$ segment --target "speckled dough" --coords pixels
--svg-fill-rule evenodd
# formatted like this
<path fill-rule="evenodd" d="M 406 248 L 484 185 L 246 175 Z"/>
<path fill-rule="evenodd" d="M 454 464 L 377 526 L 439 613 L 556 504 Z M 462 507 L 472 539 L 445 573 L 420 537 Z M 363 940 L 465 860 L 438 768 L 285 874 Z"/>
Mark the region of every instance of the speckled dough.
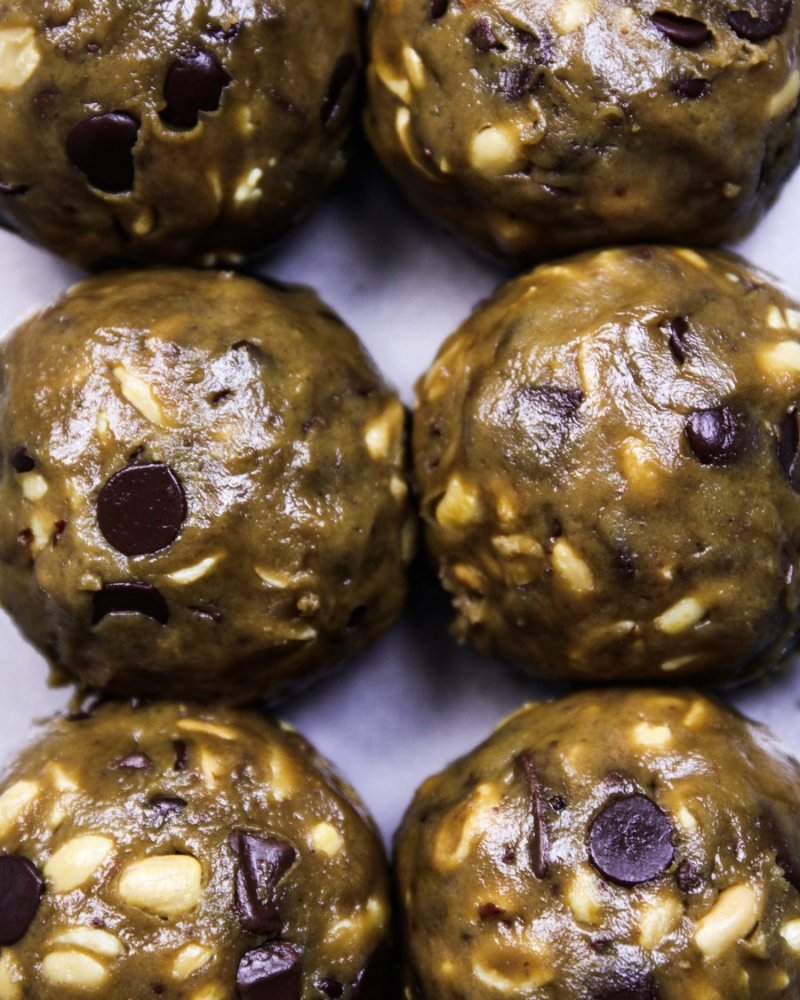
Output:
<path fill-rule="evenodd" d="M 245 700 L 293 683 L 362 647 L 393 621 L 405 600 L 405 566 L 412 554 L 414 535 L 404 475 L 404 409 L 377 372 L 355 336 L 309 290 L 273 288 L 251 278 L 177 270 L 105 276 L 85 282 L 15 333 L 0 357 L 0 601 L 51 662 L 86 684 L 128 694 Z"/>
<path fill-rule="evenodd" d="M 0 0 L 0 221 L 72 260 L 90 267 L 112 258 L 179 262 L 189 258 L 205 263 L 231 263 L 270 243 L 307 214 L 320 193 L 343 172 L 360 61 L 359 40 L 360 3 L 353 0 L 154 0 L 133 4 L 124 0 Z"/>
<path fill-rule="evenodd" d="M 619 691 L 581 693 L 555 702 L 528 706 L 512 716 L 480 747 L 422 785 L 397 835 L 396 858 L 408 959 L 406 997 L 411 1000 L 735 1000 L 800 997 L 800 832 L 798 826 L 800 766 L 780 750 L 767 731 L 698 694 Z"/>
<path fill-rule="evenodd" d="M 641 240 L 713 245 L 745 234 L 770 204 L 800 157 L 800 6 L 793 0 L 679 0 L 661 5 L 653 0 L 452 0 L 375 0 L 371 29 L 370 101 L 366 122 L 373 145 L 386 166 L 416 205 L 484 252 L 518 262 L 539 260 L 592 245 Z"/>
<path fill-rule="evenodd" d="M 431 550 L 458 612 L 456 630 L 486 650 L 509 657 L 541 675 L 596 681 L 630 679 L 737 681 L 767 669 L 794 643 L 799 623 L 797 565 L 800 554 L 800 423 L 800 308 L 735 256 L 678 249 L 641 247 L 592 252 L 536 269 L 502 288 L 447 342 L 419 387 L 414 432 L 416 475 Z"/>
<path fill-rule="evenodd" d="M 104 706 L 88 718 L 58 719 L 16 760 L 0 789 L 0 994 L 6 1000 L 52 1000 L 106 998 L 185 1000 L 383 1000 L 390 918 L 384 853 L 368 815 L 355 795 L 301 737 L 254 714 L 165 704 L 150 707 Z"/>

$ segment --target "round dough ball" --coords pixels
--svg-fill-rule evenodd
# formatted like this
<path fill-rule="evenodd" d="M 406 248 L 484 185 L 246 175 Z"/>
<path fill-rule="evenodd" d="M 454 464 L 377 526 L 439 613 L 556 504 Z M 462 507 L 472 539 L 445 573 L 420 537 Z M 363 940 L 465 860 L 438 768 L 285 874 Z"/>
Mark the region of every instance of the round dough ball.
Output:
<path fill-rule="evenodd" d="M 792 0 L 728 0 L 710 3 L 592 0 L 375 0 L 372 22 L 367 127 L 376 152 L 414 204 L 482 251 L 517 262 L 540 260 L 593 245 L 643 240 L 712 245 L 744 235 L 764 213 L 800 158 L 800 68 L 800 5 Z"/>
<path fill-rule="evenodd" d="M 113 258 L 171 262 L 233 263 L 271 243 L 307 214 L 322 191 L 343 173 L 361 58 L 358 0 L 253 0 L 247 4 L 225 0 L 132 4 L 126 0 L 20 0 L 0 10 L 0 222 L 81 265 L 94 266 Z"/>
<path fill-rule="evenodd" d="M 734 256 L 648 247 L 590 252 L 534 271 L 501 288 L 445 345 L 420 387 L 414 434 L 416 472 L 430 546 L 458 612 L 456 631 L 486 650 L 513 659 L 539 675 L 595 681 L 629 679 L 737 681 L 767 669 L 793 644 L 800 624 L 798 578 L 800 543 L 800 308 Z"/>
<path fill-rule="evenodd" d="M 136 1000 L 326 1000 L 383 1000 L 390 915 L 384 852 L 363 804 L 302 737 L 253 713 L 167 704 L 139 708 L 117 704 L 56 721 L 15 761 L 0 789 L 0 990 L 5 1000 L 119 997 Z"/>
<path fill-rule="evenodd" d="M 308 290 L 272 288 L 256 280 L 225 274 L 174 270 L 99 277 L 79 285 L 13 335 L 0 358 L 0 600 L 30 640 L 60 669 L 87 685 L 122 693 L 242 701 L 281 689 L 361 648 L 392 623 L 405 600 L 405 569 L 414 545 L 404 472 L 404 411 L 350 330 Z"/>
<path fill-rule="evenodd" d="M 397 869 L 407 951 L 407 997 L 416 1000 L 463 997 L 475 1000 L 546 998 L 550 1000 L 737 1000 L 800 997 L 800 766 L 780 750 L 765 730 L 698 694 L 616 690 L 583 692 L 555 702 L 527 706 L 508 719 L 485 743 L 421 786 L 397 836 Z"/>

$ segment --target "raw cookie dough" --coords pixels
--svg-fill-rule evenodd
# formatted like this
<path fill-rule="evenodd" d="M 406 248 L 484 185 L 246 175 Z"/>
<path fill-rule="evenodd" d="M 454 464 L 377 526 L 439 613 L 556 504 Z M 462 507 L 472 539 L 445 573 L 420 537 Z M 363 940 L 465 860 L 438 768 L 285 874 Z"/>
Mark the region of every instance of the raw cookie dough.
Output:
<path fill-rule="evenodd" d="M 677 0 L 673 2 L 592 0 L 375 0 L 372 18 L 367 129 L 379 157 L 415 205 L 487 254 L 528 263 L 592 245 L 644 240 L 710 245 L 740 237 L 756 223 L 800 159 L 800 4 L 793 0 Z"/>
<path fill-rule="evenodd" d="M 0 790 L 0 991 L 3 1000 L 106 1000 L 327 1000 L 384 1000 L 390 913 L 383 849 L 362 803 L 302 737 L 251 713 L 168 704 L 139 708 L 117 704 L 98 708 L 93 715 L 59 719 L 14 762 Z"/>
<path fill-rule="evenodd" d="M 0 355 L 0 602 L 50 661 L 87 685 L 123 693 L 244 701 L 293 683 L 361 648 L 393 622 L 403 604 L 414 535 L 404 475 L 404 409 L 382 379 L 353 333 L 308 289 L 280 289 L 230 274 L 170 270 L 98 277 L 79 285 L 15 333 Z"/>
<path fill-rule="evenodd" d="M 133 4 L 128 0 L 5 0 L 0 3 L 0 221 L 69 259 L 90 267 L 114 258 L 173 262 L 232 263 L 269 244 L 306 215 L 322 191 L 342 174 L 361 60 L 358 0 L 189 0 Z"/>
<path fill-rule="evenodd" d="M 445 345 L 419 388 L 414 430 L 416 474 L 430 547 L 458 612 L 456 631 L 484 649 L 516 660 L 540 675 L 596 681 L 630 679 L 737 681 L 767 669 L 793 645 L 800 621 L 797 571 L 800 548 L 800 308 L 737 257 L 678 249 L 641 247 L 591 252 L 538 269 L 502 287 Z"/>
<path fill-rule="evenodd" d="M 400 829 L 395 854 L 406 941 L 407 1000 L 739 1000 L 800 997 L 800 766 L 779 749 L 766 730 L 689 690 L 666 696 L 653 691 L 588 691 L 554 702 L 527 706 L 512 716 L 482 745 L 422 785 Z"/>

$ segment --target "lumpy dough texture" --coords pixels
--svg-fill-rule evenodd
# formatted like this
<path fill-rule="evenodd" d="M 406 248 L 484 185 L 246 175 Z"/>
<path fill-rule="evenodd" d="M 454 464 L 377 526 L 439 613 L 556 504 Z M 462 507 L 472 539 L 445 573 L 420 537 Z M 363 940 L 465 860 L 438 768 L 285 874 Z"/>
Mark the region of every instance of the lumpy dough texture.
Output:
<path fill-rule="evenodd" d="M 384 852 L 360 800 L 300 736 L 254 714 L 170 704 L 138 708 L 118 704 L 55 721 L 14 763 L 0 788 L 0 991 L 3 1000 L 90 1000 L 98 998 L 193 1000 L 383 1000 L 390 918 Z"/>
<path fill-rule="evenodd" d="M 734 256 L 679 249 L 641 247 L 592 252 L 537 269 L 500 289 L 445 345 L 419 388 L 414 431 L 416 474 L 429 543 L 458 612 L 456 632 L 543 675 L 596 681 L 643 678 L 730 682 L 764 671 L 793 644 L 798 626 L 798 556 L 800 552 L 800 308 Z"/>
<path fill-rule="evenodd" d="M 354 334 L 308 290 L 278 288 L 237 276 L 176 270 L 100 277 L 81 284 L 14 334 L 0 357 L 0 601 L 50 661 L 87 685 L 123 693 L 245 700 L 290 684 L 362 647 L 392 622 L 402 606 L 414 535 L 404 475 L 404 408 L 379 376 Z"/>
<path fill-rule="evenodd" d="M 603 0 L 376 0 L 372 17 L 367 128 L 378 155 L 415 204 L 484 252 L 515 261 L 534 261 L 593 245 L 643 240 L 710 245 L 736 238 L 751 228 L 775 196 L 800 157 L 798 102 L 800 91 L 800 6 L 793 0 L 716 0 L 712 2 L 637 0 L 627 4 Z"/>
<path fill-rule="evenodd" d="M 134 5 L 126 0 L 17 0 L 0 5 L 0 221 L 67 258 L 90 267 L 114 258 L 232 263 L 272 242 L 307 213 L 323 189 L 343 172 L 361 57 L 359 47 L 359 4 L 354 0 L 190 0 L 180 3 L 152 0 Z"/>
<path fill-rule="evenodd" d="M 800 835 L 797 827 L 799 766 L 776 746 L 768 733 L 722 706 L 688 690 L 666 696 L 650 690 L 587 692 L 520 710 L 480 747 L 422 785 L 399 830 L 396 855 L 408 963 L 405 995 L 410 1000 L 716 1000 L 800 997 Z"/>

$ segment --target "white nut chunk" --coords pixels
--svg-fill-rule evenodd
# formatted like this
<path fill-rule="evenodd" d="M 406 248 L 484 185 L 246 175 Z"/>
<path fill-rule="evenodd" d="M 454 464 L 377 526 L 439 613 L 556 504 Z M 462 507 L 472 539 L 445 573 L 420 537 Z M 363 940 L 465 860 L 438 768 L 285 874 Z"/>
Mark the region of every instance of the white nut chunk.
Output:
<path fill-rule="evenodd" d="M 470 162 L 475 169 L 488 174 L 503 174 L 516 172 L 525 164 L 525 157 L 518 134 L 514 129 L 507 125 L 486 125 L 474 134 L 471 141 L 469 151 Z"/>
<path fill-rule="evenodd" d="M 40 788 L 38 782 L 24 781 L 18 781 L 3 792 L 0 796 L 0 836 L 5 836 L 14 824 L 23 814 L 39 795 Z"/>
<path fill-rule="evenodd" d="M 166 427 L 167 423 L 162 407 L 151 387 L 144 379 L 132 372 L 123 365 L 117 365 L 113 370 L 113 374 L 119 385 L 123 396 L 145 419 L 159 427 Z"/>
<path fill-rule="evenodd" d="M 329 857 L 333 857 L 339 853 L 344 844 L 344 839 L 339 831 L 330 822 L 322 822 L 312 827 L 310 837 L 312 847 L 316 852 L 321 853 Z"/>
<path fill-rule="evenodd" d="M 680 600 L 666 610 L 654 620 L 655 627 L 660 631 L 666 634 L 677 634 L 687 630 L 699 622 L 706 613 L 706 608 L 697 598 L 690 596 Z"/>
<path fill-rule="evenodd" d="M 80 990 L 93 991 L 103 986 L 108 977 L 108 971 L 100 961 L 80 951 L 60 950 L 46 955 L 42 962 L 42 974 L 47 981 L 53 984 Z"/>
<path fill-rule="evenodd" d="M 0 90 L 16 90 L 28 81 L 38 67 L 41 58 L 34 29 L 27 26 L 9 26 L 0 28 Z"/>
<path fill-rule="evenodd" d="M 462 476 L 457 473 L 451 476 L 444 494 L 436 507 L 436 520 L 444 528 L 451 530 L 459 530 L 478 520 L 481 512 L 480 499 L 476 488 Z"/>
<path fill-rule="evenodd" d="M 694 936 L 695 942 L 705 957 L 712 960 L 717 958 L 753 930 L 759 920 L 759 902 L 755 889 L 747 882 L 725 889 L 720 895 L 711 910 L 697 923 Z"/>
<path fill-rule="evenodd" d="M 119 895 L 125 903 L 164 918 L 179 916 L 193 910 L 200 902 L 202 891 L 202 867 L 197 859 L 188 855 L 163 855 L 143 859 L 128 864 L 123 870 L 119 880 Z"/>
<path fill-rule="evenodd" d="M 87 926 L 76 925 L 63 930 L 53 937 L 51 944 L 55 946 L 77 948 L 105 957 L 114 958 L 123 954 L 125 949 L 121 941 L 116 935 L 104 930 Z"/>
<path fill-rule="evenodd" d="M 179 980 L 185 980 L 205 966 L 213 956 L 213 950 L 204 945 L 193 943 L 182 948 L 175 957 L 172 967 L 172 977 Z"/>
<path fill-rule="evenodd" d="M 82 885 L 102 866 L 115 846 L 114 840 L 108 836 L 91 834 L 75 836 L 55 851 L 44 865 L 43 872 L 50 885 L 52 891 L 59 893 L 69 892 Z"/>
<path fill-rule="evenodd" d="M 559 538 L 553 547 L 552 558 L 553 567 L 560 580 L 577 596 L 581 596 L 591 592 L 595 589 L 595 581 L 589 565 L 565 539 Z"/>

